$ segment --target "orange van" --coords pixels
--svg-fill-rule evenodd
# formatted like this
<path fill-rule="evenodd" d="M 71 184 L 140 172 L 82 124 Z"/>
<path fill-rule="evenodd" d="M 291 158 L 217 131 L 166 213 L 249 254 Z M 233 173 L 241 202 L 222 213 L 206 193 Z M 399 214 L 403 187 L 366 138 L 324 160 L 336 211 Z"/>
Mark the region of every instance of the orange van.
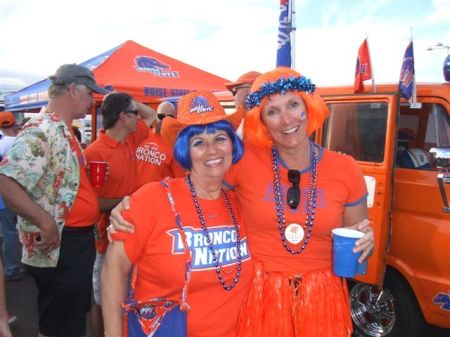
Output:
<path fill-rule="evenodd" d="M 419 336 L 425 322 L 444 328 L 450 328 L 450 175 L 449 171 L 450 143 L 450 83 L 440 84 L 417 84 L 417 104 L 411 104 L 399 98 L 397 85 L 377 85 L 375 94 L 368 87 L 364 93 L 354 94 L 352 87 L 332 87 L 318 89 L 330 109 L 330 116 L 320 131 L 315 134 L 315 141 L 328 149 L 342 152 L 353 156 L 359 163 L 364 174 L 369 193 L 367 203 L 375 231 L 376 248 L 369 262 L 368 272 L 351 283 L 351 307 L 356 336 Z"/>
<path fill-rule="evenodd" d="M 351 281 L 351 307 L 356 336 L 419 337 L 425 322 L 444 328 L 450 328 L 450 176 L 448 163 L 450 156 L 450 83 L 440 84 L 417 84 L 417 103 L 413 105 L 399 98 L 398 85 L 377 85 L 375 94 L 368 89 L 364 93 L 354 94 L 353 87 L 330 87 L 317 89 L 329 107 L 330 115 L 321 129 L 313 135 L 316 142 L 329 149 L 349 154 L 357 160 L 364 174 L 369 193 L 367 202 L 375 233 L 375 249 L 370 259 L 366 275 Z M 215 93 L 226 111 L 234 111 L 233 99 L 229 92 Z M 177 97 L 168 99 L 176 102 Z M 93 129 L 98 124 L 93 121 Z"/>

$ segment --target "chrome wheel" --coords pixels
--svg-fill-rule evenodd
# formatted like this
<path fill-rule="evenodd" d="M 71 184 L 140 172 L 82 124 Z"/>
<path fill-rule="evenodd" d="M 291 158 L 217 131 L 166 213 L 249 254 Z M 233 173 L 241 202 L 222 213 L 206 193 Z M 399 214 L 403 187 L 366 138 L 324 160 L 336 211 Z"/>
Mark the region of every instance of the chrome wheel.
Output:
<path fill-rule="evenodd" d="M 394 298 L 388 289 L 380 290 L 373 286 L 361 283 L 357 283 L 352 288 L 350 292 L 351 302 L 351 314 L 353 322 L 359 333 L 367 336 L 378 337 L 385 336 L 391 332 L 395 323 Z"/>

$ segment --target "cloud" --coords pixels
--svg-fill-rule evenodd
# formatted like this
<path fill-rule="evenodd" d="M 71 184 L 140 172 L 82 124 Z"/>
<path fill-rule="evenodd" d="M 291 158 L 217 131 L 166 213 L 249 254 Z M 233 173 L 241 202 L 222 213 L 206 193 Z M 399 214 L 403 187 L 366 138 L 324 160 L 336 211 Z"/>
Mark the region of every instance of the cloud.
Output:
<path fill-rule="evenodd" d="M 162 1 L 128 0 L 124 2 L 79 0 L 75 3 L 47 0 L 3 0 L 0 6 L 2 14 L 0 29 L 3 33 L 0 48 L 0 76 L 5 77 L 5 70 L 14 70 L 22 81 L 27 82 L 31 78 L 22 74 L 39 74 L 41 79 L 51 74 L 63 63 L 80 63 L 128 40 L 133 40 L 147 47 L 228 79 L 235 79 L 241 74 L 250 70 L 268 71 L 275 66 L 279 9 L 279 1 L 241 0 L 182 0 Z M 375 78 L 377 82 L 398 82 L 403 53 L 410 38 L 410 27 L 413 27 L 416 61 L 416 74 L 419 81 L 440 80 L 443 68 L 435 66 L 443 62 L 444 52 L 426 52 L 426 48 L 439 42 L 450 43 L 450 30 L 447 15 L 450 11 L 449 0 L 419 1 L 362 0 L 322 1 L 307 0 L 296 2 L 296 67 L 320 85 L 352 84 L 358 47 L 368 33 Z"/>

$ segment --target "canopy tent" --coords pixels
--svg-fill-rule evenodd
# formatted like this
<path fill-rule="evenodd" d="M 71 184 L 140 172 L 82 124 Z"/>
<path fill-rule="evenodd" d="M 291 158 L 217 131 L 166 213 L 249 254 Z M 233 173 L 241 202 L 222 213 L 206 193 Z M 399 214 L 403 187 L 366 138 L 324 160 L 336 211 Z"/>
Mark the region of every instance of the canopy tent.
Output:
<path fill-rule="evenodd" d="M 101 86 L 113 90 L 127 92 L 140 102 L 151 103 L 166 97 L 179 96 L 195 90 L 226 91 L 224 84 L 227 80 L 152 50 L 130 40 L 114 48 L 86 61 L 80 64 L 87 67 L 93 72 L 97 82 Z M 48 100 L 47 90 L 51 81 L 47 79 L 31 85 L 13 94 L 5 96 L 5 109 L 10 111 L 29 110 L 36 109 L 46 105 Z M 101 101 L 101 96 L 94 95 L 96 101 Z"/>

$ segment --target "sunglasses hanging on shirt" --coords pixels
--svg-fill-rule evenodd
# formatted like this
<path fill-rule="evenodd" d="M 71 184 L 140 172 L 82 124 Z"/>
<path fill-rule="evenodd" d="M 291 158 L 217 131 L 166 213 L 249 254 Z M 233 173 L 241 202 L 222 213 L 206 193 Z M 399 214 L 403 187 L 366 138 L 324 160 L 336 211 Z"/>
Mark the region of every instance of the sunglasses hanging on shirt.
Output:
<path fill-rule="evenodd" d="M 290 169 L 288 172 L 288 179 L 292 186 L 288 188 L 287 195 L 287 202 L 288 206 L 292 209 L 296 209 L 297 208 L 300 201 L 300 191 L 299 186 L 301 178 L 301 177 L 300 173 L 296 170 Z"/>

